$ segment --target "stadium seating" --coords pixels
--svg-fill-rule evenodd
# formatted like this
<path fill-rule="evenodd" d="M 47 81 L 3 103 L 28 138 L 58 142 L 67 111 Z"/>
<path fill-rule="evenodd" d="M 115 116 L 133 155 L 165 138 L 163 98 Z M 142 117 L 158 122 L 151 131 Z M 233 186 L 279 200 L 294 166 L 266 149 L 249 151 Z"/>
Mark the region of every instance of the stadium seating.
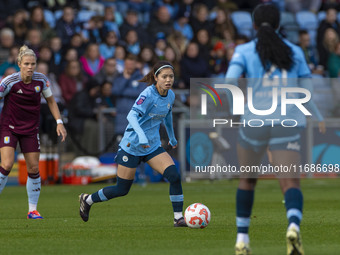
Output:
<path fill-rule="evenodd" d="M 96 15 L 96 12 L 89 10 L 80 10 L 77 15 L 76 20 L 80 23 L 84 23 L 90 20 L 90 18 Z"/>
<path fill-rule="evenodd" d="M 316 36 L 319 23 L 318 20 L 317 16 L 313 12 L 307 11 L 301 11 L 296 13 L 296 20 L 299 25 L 301 29 L 305 29 L 308 31 L 311 38 L 311 43 L 314 47 L 316 43 Z"/>
<path fill-rule="evenodd" d="M 237 29 L 239 34 L 245 35 L 249 38 L 252 38 L 253 36 L 253 28 L 251 15 L 249 12 L 243 11 L 236 11 L 231 14 L 232 23 L 233 22 Z"/>
<path fill-rule="evenodd" d="M 45 9 L 44 12 L 44 17 L 46 21 L 52 29 L 53 28 L 54 28 L 56 24 L 56 20 L 54 15 L 53 12 L 47 9 Z"/>
<path fill-rule="evenodd" d="M 326 11 L 319 11 L 317 15 L 318 21 L 320 25 L 321 21 L 325 19 L 326 17 Z"/>
<path fill-rule="evenodd" d="M 55 17 L 56 22 L 58 20 L 62 17 L 63 13 L 63 10 L 58 10 L 56 11 L 55 11 L 54 15 Z"/>
<path fill-rule="evenodd" d="M 290 12 L 282 12 L 281 14 L 281 18 L 280 25 L 284 32 L 288 40 L 294 43 L 298 43 L 299 36 L 298 34 L 299 28 L 300 30 L 299 26 L 296 21 L 294 14 Z"/>

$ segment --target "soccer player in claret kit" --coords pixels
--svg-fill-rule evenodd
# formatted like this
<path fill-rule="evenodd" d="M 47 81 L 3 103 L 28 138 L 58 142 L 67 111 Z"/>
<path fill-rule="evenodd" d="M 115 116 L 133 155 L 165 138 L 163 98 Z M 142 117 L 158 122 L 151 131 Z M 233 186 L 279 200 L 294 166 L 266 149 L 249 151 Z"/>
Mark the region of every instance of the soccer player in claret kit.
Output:
<path fill-rule="evenodd" d="M 235 52 L 230 62 L 226 77 L 230 81 L 235 81 L 244 73 L 248 82 L 247 86 L 252 88 L 255 98 L 252 102 L 257 102 L 257 109 L 270 109 L 272 102 L 271 94 L 273 87 L 281 89 L 282 86 L 293 88 L 297 86 L 312 92 L 312 85 L 310 79 L 311 74 L 301 48 L 280 37 L 276 31 L 279 27 L 280 21 L 280 12 L 273 4 L 263 4 L 257 6 L 253 12 L 253 18 L 254 26 L 257 31 L 256 38 L 248 43 L 236 47 Z M 260 166 L 262 158 L 267 148 L 271 152 L 273 166 L 297 166 L 300 162 L 300 134 L 306 123 L 306 117 L 295 105 L 289 104 L 286 116 L 281 115 L 281 105 L 271 115 L 255 115 L 249 110 L 242 116 L 242 120 L 257 119 L 277 119 L 280 124 L 282 119 L 295 120 L 298 125 L 286 128 L 280 125 L 267 124 L 260 127 L 241 126 L 239 132 L 237 150 L 240 167 L 255 166 Z M 287 250 L 288 255 L 300 255 L 304 254 L 300 232 L 300 223 L 302 219 L 303 197 L 300 187 L 299 173 L 278 173 L 280 186 L 284 196 L 288 226 L 286 234 Z M 237 237 L 235 249 L 235 255 L 250 255 L 248 230 L 250 225 L 250 218 L 254 200 L 254 192 L 257 180 L 257 176 L 253 174 L 241 174 L 240 180 L 236 196 L 236 213 Z M 313 102 L 311 99 L 304 104 L 319 119 L 319 129 L 321 133 L 325 133 L 325 124 L 322 116 Z"/>
<path fill-rule="evenodd" d="M 126 129 L 119 148 L 116 158 L 118 164 L 117 175 L 117 184 L 114 186 L 108 186 L 90 195 L 82 193 L 79 197 L 80 199 L 80 217 L 86 222 L 89 218 L 89 212 L 92 204 L 109 200 L 118 197 L 127 195 L 131 187 L 135 176 L 136 168 L 142 161 L 146 162 L 155 170 L 164 176 L 170 182 L 170 199 L 172 203 L 174 214 L 174 227 L 187 227 L 182 213 L 183 209 L 183 195 L 180 176 L 171 157 L 161 146 L 160 136 L 159 131 L 160 125 L 164 122 L 169 139 L 169 143 L 174 149 L 177 145 L 177 141 L 174 134 L 172 119 L 172 107 L 175 99 L 175 95 L 171 88 L 174 82 L 174 69 L 172 65 L 165 61 L 159 61 L 152 69 L 140 82 L 146 82 L 149 86 L 139 95 L 127 117 L 129 123 Z"/>
<path fill-rule="evenodd" d="M 36 67 L 36 54 L 25 45 L 20 48 L 18 59 L 18 64 L 20 71 L 4 78 L 0 84 L 0 99 L 4 98 L 4 106 L 1 113 L 0 122 L 0 142 L 1 154 L 0 177 L 0 194 L 5 186 L 10 172 L 14 163 L 15 152 L 18 142 L 26 162 L 28 175 L 26 186 L 29 206 L 28 219 L 43 219 L 37 210 L 37 206 L 41 188 L 41 182 L 39 172 L 39 160 L 40 152 L 39 131 L 40 109 L 41 93 L 45 98 L 50 110 L 57 123 L 56 131 L 58 136 L 62 136 L 62 141 L 64 141 L 67 135 L 58 107 L 52 94 L 49 82 L 46 76 L 40 73 L 34 71 Z"/>

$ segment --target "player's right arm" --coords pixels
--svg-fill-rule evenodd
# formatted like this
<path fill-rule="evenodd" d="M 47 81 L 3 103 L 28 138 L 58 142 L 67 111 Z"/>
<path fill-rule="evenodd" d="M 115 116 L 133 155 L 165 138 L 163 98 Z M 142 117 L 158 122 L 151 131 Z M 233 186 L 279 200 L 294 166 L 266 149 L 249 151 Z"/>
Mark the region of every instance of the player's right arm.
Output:
<path fill-rule="evenodd" d="M 139 139 L 139 143 L 143 148 L 147 148 L 150 147 L 148 143 L 148 139 L 145 134 L 145 133 L 139 123 L 139 119 L 145 114 L 149 106 L 152 105 L 153 100 L 151 94 L 144 90 L 139 96 L 135 102 L 127 117 L 128 122 L 137 134 Z"/>
<path fill-rule="evenodd" d="M 12 77 L 12 75 L 10 75 L 6 77 L 2 80 L 1 79 L 0 86 L 0 101 L 3 98 L 9 93 L 10 89 L 10 77 Z"/>
<path fill-rule="evenodd" d="M 237 80 L 244 72 L 245 66 L 245 61 L 244 57 L 241 53 L 240 47 L 236 47 L 233 56 L 231 60 L 225 77 L 228 84 L 232 84 L 236 86 L 238 85 Z M 229 90 L 228 89 L 226 93 L 227 97 L 230 111 L 231 114 L 233 111 L 233 99 L 231 94 Z"/>

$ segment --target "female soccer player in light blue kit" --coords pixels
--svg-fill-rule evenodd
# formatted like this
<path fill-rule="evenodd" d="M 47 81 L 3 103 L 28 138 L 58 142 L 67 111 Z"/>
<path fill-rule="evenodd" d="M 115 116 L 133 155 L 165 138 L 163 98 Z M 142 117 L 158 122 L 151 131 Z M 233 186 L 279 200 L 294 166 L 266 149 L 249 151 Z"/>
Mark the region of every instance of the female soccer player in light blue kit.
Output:
<path fill-rule="evenodd" d="M 140 82 L 146 82 L 149 86 L 139 95 L 127 117 L 129 123 L 126 129 L 117 154 L 116 161 L 118 163 L 117 176 L 117 185 L 106 187 L 90 195 L 84 193 L 80 195 L 80 215 L 84 222 L 88 221 L 90 208 L 95 203 L 109 200 L 116 197 L 127 195 L 133 182 L 137 166 L 142 162 L 146 162 L 155 170 L 163 175 L 170 183 L 170 199 L 172 203 L 174 214 L 174 227 L 187 227 L 182 214 L 183 208 L 183 195 L 180 176 L 171 157 L 161 146 L 159 131 L 160 125 L 164 122 L 169 138 L 169 144 L 175 149 L 177 145 L 177 141 L 174 134 L 172 119 L 172 107 L 174 103 L 175 97 L 174 93 L 171 88 L 174 82 L 174 68 L 170 63 L 163 61 L 159 61 L 153 68 Z"/>
<path fill-rule="evenodd" d="M 225 78 L 235 80 L 243 74 L 248 78 L 248 87 L 253 87 L 253 105 L 257 104 L 255 109 L 269 109 L 272 104 L 272 97 L 271 93 L 274 86 L 280 90 L 284 87 L 296 87 L 294 79 L 299 78 L 299 87 L 312 91 L 310 83 L 307 78 L 311 75 L 302 51 L 299 47 L 280 37 L 276 32 L 280 22 L 280 13 L 274 5 L 264 4 L 256 7 L 253 13 L 254 26 L 257 31 L 256 38 L 248 43 L 237 47 L 233 56 Z M 267 147 L 272 155 L 272 166 L 283 166 L 298 165 L 300 161 L 300 133 L 306 122 L 306 116 L 294 105 L 287 105 L 287 115 L 282 117 L 280 101 L 277 110 L 269 116 L 263 116 L 255 115 L 248 109 L 242 117 L 246 122 L 252 119 L 261 119 L 266 124 L 261 127 L 242 126 L 239 131 L 239 135 L 237 149 L 240 166 L 259 166 Z M 287 255 L 304 254 L 300 233 L 300 222 L 302 218 L 303 196 L 300 187 L 299 175 L 295 173 L 282 173 L 278 175 L 281 189 L 284 195 L 288 224 L 286 236 L 287 244 Z M 250 223 L 250 219 L 254 198 L 254 191 L 256 184 L 257 176 L 243 174 L 240 179 L 236 197 L 236 209 L 237 239 L 235 249 L 236 255 L 246 255 L 250 254 L 248 230 Z M 320 132 L 325 133 L 325 127 L 322 116 L 311 100 L 304 104 L 318 118 Z M 292 127 L 284 127 L 280 124 L 283 119 L 293 119 Z M 272 122 L 265 122 L 265 119 L 277 119 L 272 128 Z"/>

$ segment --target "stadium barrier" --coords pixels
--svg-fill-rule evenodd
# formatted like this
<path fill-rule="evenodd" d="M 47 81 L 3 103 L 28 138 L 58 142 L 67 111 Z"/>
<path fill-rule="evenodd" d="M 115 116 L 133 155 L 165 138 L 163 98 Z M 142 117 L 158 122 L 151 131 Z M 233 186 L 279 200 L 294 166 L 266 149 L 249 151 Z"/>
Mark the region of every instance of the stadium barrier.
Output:
<path fill-rule="evenodd" d="M 46 154 L 48 153 L 41 153 L 40 155 L 39 164 L 39 168 L 41 180 L 42 185 L 43 184 L 54 184 L 58 182 L 59 178 L 59 155 L 56 153 Z M 19 155 L 18 153 L 18 180 L 19 184 L 24 185 L 26 184 L 27 178 L 27 168 L 24 156 L 21 152 Z"/>

